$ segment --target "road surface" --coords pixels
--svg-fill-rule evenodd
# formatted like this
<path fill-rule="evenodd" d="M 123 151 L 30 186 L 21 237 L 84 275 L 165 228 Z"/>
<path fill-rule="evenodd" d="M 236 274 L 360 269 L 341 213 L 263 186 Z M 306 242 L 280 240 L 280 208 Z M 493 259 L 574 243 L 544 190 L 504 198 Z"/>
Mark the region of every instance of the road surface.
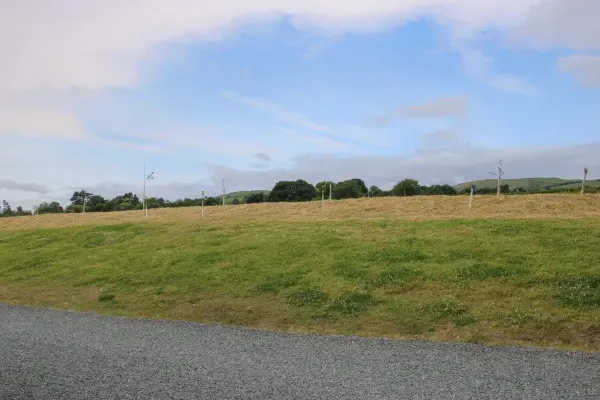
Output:
<path fill-rule="evenodd" d="M 475 345 L 365 339 L 346 337 L 273 333 L 184 322 L 136 320 L 0 304 L 0 400 L 41 399 L 362 399 L 600 399 L 600 355 L 513 348 L 494 348 Z"/>

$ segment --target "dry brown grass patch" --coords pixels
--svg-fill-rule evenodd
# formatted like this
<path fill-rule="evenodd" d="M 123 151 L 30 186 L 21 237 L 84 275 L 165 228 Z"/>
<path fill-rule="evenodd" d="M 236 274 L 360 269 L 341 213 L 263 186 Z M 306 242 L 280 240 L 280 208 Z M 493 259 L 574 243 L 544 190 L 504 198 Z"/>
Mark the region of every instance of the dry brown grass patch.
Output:
<path fill-rule="evenodd" d="M 384 219 L 397 220 L 412 220 L 478 218 L 573 218 L 600 217 L 600 196 L 596 195 L 545 194 L 541 195 L 506 196 L 498 198 L 494 196 L 476 196 L 472 211 L 468 210 L 468 196 L 434 196 L 367 198 L 327 202 L 323 210 L 320 201 L 304 203 L 271 203 L 205 207 L 205 221 L 228 222 L 298 220 Z M 142 210 L 121 212 L 76 214 L 74 223 L 72 214 L 54 214 L 0 219 L 0 230 L 25 229 L 40 227 L 56 227 L 89 224 L 109 224 L 147 221 Z M 201 220 L 201 211 L 199 207 L 167 208 L 150 210 L 148 221 L 169 222 Z"/>

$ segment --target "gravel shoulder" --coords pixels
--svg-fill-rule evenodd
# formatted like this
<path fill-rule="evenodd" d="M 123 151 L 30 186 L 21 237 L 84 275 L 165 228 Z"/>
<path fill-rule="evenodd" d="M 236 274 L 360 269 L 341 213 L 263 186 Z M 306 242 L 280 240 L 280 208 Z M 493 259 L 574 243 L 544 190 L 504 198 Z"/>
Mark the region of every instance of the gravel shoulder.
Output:
<path fill-rule="evenodd" d="M 357 399 L 600 399 L 600 355 L 546 350 L 413 341 L 402 341 L 266 332 L 185 322 L 126 319 L 81 313 L 0 304 L 0 399 Z"/>

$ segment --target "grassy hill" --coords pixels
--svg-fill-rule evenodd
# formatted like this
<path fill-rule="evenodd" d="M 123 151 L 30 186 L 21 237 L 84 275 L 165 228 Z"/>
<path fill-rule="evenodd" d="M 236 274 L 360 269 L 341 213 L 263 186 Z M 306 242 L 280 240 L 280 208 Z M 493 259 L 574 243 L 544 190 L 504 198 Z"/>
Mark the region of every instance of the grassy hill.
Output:
<path fill-rule="evenodd" d="M 503 179 L 502 183 L 510 185 L 511 189 L 542 190 L 555 190 L 577 188 L 581 186 L 581 179 L 565 179 L 553 177 L 546 178 L 532 178 L 510 179 Z M 472 183 L 478 188 L 495 188 L 497 185 L 497 179 L 486 179 L 484 180 L 477 180 Z M 600 180 L 589 180 L 585 182 L 587 187 L 600 187 Z M 455 186 L 457 190 L 465 189 L 470 187 L 471 182 L 466 182 Z"/>
<path fill-rule="evenodd" d="M 253 204 L 241 207 L 205 207 L 203 218 L 199 207 L 152 209 L 147 220 L 141 210 L 111 213 L 58 214 L 0 219 L 0 302 L 93 311 L 121 316 L 182 319 L 277 330 L 353 334 L 365 336 L 467 341 L 492 344 L 519 344 L 599 351 L 600 274 L 594 267 L 600 264 L 600 196 L 571 196 L 546 194 L 526 196 L 479 196 L 469 212 L 466 197 L 454 196 L 368 198 L 330 202 L 322 209 L 320 202 Z"/>
<path fill-rule="evenodd" d="M 198 208 L 152 210 L 148 220 L 139 212 L 85 214 L 74 223 L 70 215 L 4 218 L 0 223 L 0 302 L 55 307 L 134 317 L 182 319 L 277 330 L 332 333 L 368 336 L 463 341 L 493 344 L 529 345 L 600 351 L 600 273 L 593 267 L 600 264 L 600 226 L 598 218 L 556 219 L 548 215 L 598 215 L 598 196 L 533 195 L 507 197 L 500 200 L 491 195 L 479 197 L 467 219 L 442 219 L 444 214 L 468 213 L 465 198 L 450 197 L 366 199 L 331 202 L 322 210 L 318 203 L 286 204 L 253 204 L 246 207 L 210 207 L 201 219 Z M 29 224 L 29 229 L 10 230 L 8 224 Z M 480 218 L 495 212 L 512 218 Z M 62 227 L 50 227 L 43 222 L 66 222 Z M 430 219 L 409 221 L 410 215 Z M 519 219 L 520 215 L 547 217 Z M 115 218 L 110 225 L 104 218 Z"/>
<path fill-rule="evenodd" d="M 228 204 L 232 204 L 233 200 L 237 198 L 240 203 L 244 200 L 243 199 L 252 194 L 257 193 L 263 193 L 266 195 L 268 195 L 270 191 L 268 190 L 252 190 L 248 191 L 240 191 L 228 193 L 225 196 L 225 203 Z"/>

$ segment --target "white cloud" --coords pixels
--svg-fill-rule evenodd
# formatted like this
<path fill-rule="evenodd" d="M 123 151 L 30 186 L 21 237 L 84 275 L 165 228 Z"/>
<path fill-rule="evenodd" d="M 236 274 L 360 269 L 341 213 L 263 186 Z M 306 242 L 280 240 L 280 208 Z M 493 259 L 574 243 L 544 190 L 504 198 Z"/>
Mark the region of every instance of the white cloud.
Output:
<path fill-rule="evenodd" d="M 394 120 L 405 118 L 412 118 L 435 119 L 454 117 L 462 117 L 466 115 L 468 110 L 468 103 L 466 98 L 462 97 L 446 97 L 432 100 L 426 103 L 399 107 L 389 112 L 373 117 L 371 121 L 374 126 L 379 127 L 388 127 Z"/>
<path fill-rule="evenodd" d="M 277 120 L 286 124 L 293 125 L 295 129 L 280 129 L 281 132 L 288 132 L 290 137 L 294 137 L 301 140 L 306 143 L 311 143 L 327 150 L 357 150 L 356 146 L 348 143 L 348 141 L 355 141 L 376 146 L 382 146 L 388 143 L 387 138 L 380 133 L 375 131 L 356 126 L 346 126 L 340 127 L 330 126 L 313 120 L 301 113 L 292 111 L 277 103 L 266 99 L 243 96 L 233 91 L 221 91 L 220 96 L 226 99 L 244 104 L 250 107 L 270 114 Z M 298 128 L 302 129 L 304 132 L 299 132 Z"/>
<path fill-rule="evenodd" d="M 450 97 L 448 98 L 442 98 L 434 100 L 429 103 L 409 106 L 399 110 L 400 114 L 409 118 L 440 118 L 458 116 L 464 116 L 467 111 L 467 102 L 465 98 L 459 97 Z"/>
<path fill-rule="evenodd" d="M 279 132 L 294 140 L 308 144 L 311 151 L 309 152 L 317 152 L 321 153 L 324 152 L 328 153 L 333 152 L 356 152 L 360 150 L 360 148 L 354 145 L 344 142 L 326 137 L 313 135 L 289 129 L 279 128 Z"/>
<path fill-rule="evenodd" d="M 571 74 L 584 86 L 595 88 L 600 88 L 600 56 L 581 54 L 573 55 L 560 58 L 557 61 L 558 68 L 563 71 Z"/>
<path fill-rule="evenodd" d="M 26 192 L 30 192 L 40 194 L 45 194 L 49 192 L 49 190 L 46 186 L 33 183 L 19 183 L 9 180 L 0 180 L 0 190 L 12 190 Z"/>
<path fill-rule="evenodd" d="M 269 162 L 271 161 L 271 157 L 267 154 L 263 153 L 256 153 L 255 156 L 258 159 L 263 162 Z"/>
<path fill-rule="evenodd" d="M 419 136 L 425 150 L 426 149 L 435 149 L 439 150 L 442 149 L 462 147 L 467 148 L 471 146 L 464 136 L 453 130 L 436 130 L 438 131 L 427 132 Z"/>
<path fill-rule="evenodd" d="M 600 14 L 600 3 L 596 0 L 551 0 L 549 1 L 537 1 L 520 26 L 511 33 L 513 41 L 527 44 L 536 47 L 560 47 L 583 51 L 600 50 L 600 26 L 598 22 Z"/>
<path fill-rule="evenodd" d="M 467 42 L 463 42 L 459 44 L 455 43 L 454 47 L 458 50 L 461 55 L 463 65 L 465 69 L 470 75 L 492 87 L 503 91 L 515 93 L 526 93 L 534 91 L 533 85 L 523 78 L 513 74 L 503 74 L 494 72 L 493 67 L 493 59 Z"/>
<path fill-rule="evenodd" d="M 305 179 L 313 183 L 325 180 L 339 181 L 357 177 L 365 180 L 366 184 L 387 187 L 406 177 L 412 177 L 425 184 L 460 183 L 472 179 L 489 179 L 489 172 L 496 168 L 497 160 L 504 159 L 505 178 L 534 177 L 545 177 L 552 176 L 574 179 L 580 178 L 583 166 L 589 166 L 591 179 L 597 179 L 600 175 L 600 161 L 597 156 L 600 151 L 600 142 L 584 145 L 572 146 L 514 148 L 477 148 L 466 146 L 455 146 L 440 150 L 428 148 L 406 156 L 355 155 L 344 157 L 327 154 L 310 154 L 294 157 L 289 167 L 255 170 L 233 168 L 222 164 L 209 164 L 207 176 L 200 179 L 170 180 L 162 176 L 148 187 L 149 195 L 172 199 L 184 197 L 198 197 L 201 190 L 205 190 L 208 196 L 220 193 L 221 179 L 225 180 L 227 191 L 258 189 L 269 189 L 279 180 Z M 77 185 L 72 185 L 43 194 L 9 191 L 0 192 L 11 204 L 29 207 L 44 200 L 57 200 L 65 202 Z M 88 178 L 86 188 L 91 192 L 109 197 L 131 191 L 141 194 L 141 181 L 127 177 L 125 182 L 102 182 Z M 136 178 L 138 171 L 134 170 Z"/>
<path fill-rule="evenodd" d="M 491 0 L 484 2 L 477 0 L 332 0 L 323 3 L 319 0 L 260 0 L 250 1 L 224 0 L 215 3 L 204 0 L 108 0 L 100 2 L 93 0 L 0 0 L 0 58 L 3 64 L 0 79 L 0 98 L 15 94 L 71 90 L 75 88 L 92 93 L 112 88 L 134 87 L 144 80 L 147 67 L 169 53 L 163 45 L 198 40 L 214 40 L 232 33 L 241 25 L 288 16 L 298 28 L 314 32 L 321 36 L 325 34 L 339 35 L 351 31 L 373 31 L 421 17 L 430 18 L 447 27 L 457 42 L 466 43 L 486 29 L 512 31 L 519 27 L 519 38 L 540 45 L 563 45 L 575 48 L 600 48 L 600 29 L 596 22 L 600 3 L 595 0 Z M 81 135 L 80 124 L 68 109 L 40 110 L 33 106 L 29 109 L 16 112 L 10 122 L 5 122 L 2 131 L 20 132 L 35 131 L 40 134 Z M 529 86 L 514 76 L 492 74 L 489 59 L 472 49 L 462 48 L 466 67 L 488 83 L 503 90 L 524 91 Z M 311 124 L 300 116 L 275 109 L 264 103 L 258 105 L 296 123 Z"/>
<path fill-rule="evenodd" d="M 132 148 L 152 151 L 204 144 L 215 152 L 246 158 L 253 163 L 252 154 L 263 152 L 278 158 L 296 154 L 298 149 L 282 149 L 274 142 L 262 145 L 249 140 L 237 141 L 234 147 L 211 135 L 202 136 L 202 143 L 195 128 L 176 134 L 159 130 L 156 137 L 145 144 L 114 138 L 92 138 L 79 118 L 77 106 L 82 100 L 80 95 L 65 101 L 65 91 L 91 96 L 113 88 L 134 88 L 151 76 L 152 67 L 170 55 L 168 46 L 200 40 L 216 40 L 235 32 L 241 25 L 288 16 L 298 28 L 321 36 L 325 34 L 340 35 L 350 31 L 371 32 L 421 17 L 431 18 L 448 29 L 456 49 L 461 52 L 466 68 L 479 79 L 504 90 L 521 91 L 528 89 L 527 83 L 512 75 L 498 75 L 493 70 L 492 61 L 476 48 L 477 38 L 483 31 L 490 30 L 513 35 L 514 42 L 540 46 L 559 46 L 588 51 L 600 50 L 600 2 L 593 0 L 345 0 L 257 0 L 253 1 L 161 0 L 0 0 L 0 133 L 9 136 L 0 149 L 0 168 L 5 176 L 17 181 L 42 182 L 54 190 L 66 182 L 100 184 L 93 172 L 102 171 L 104 176 L 121 176 L 125 183 L 139 178 L 129 168 Z M 229 93 L 231 97 L 268 112 L 280 121 L 303 128 L 294 131 L 304 135 L 309 131 L 321 132 L 320 140 L 328 140 L 327 146 L 335 147 L 337 140 L 325 136 L 330 135 L 344 142 L 351 140 L 385 144 L 388 138 L 367 130 L 330 127 L 268 101 Z M 31 143 L 25 136 L 84 139 L 87 147 L 76 151 L 63 149 L 60 142 Z M 90 163 L 91 145 L 100 144 L 111 151 L 98 151 L 107 158 L 103 163 Z M 351 164 L 336 160 L 334 167 L 357 172 Z M 350 160 L 360 166 L 367 158 L 355 158 Z M 389 182 L 396 176 L 388 175 L 379 177 Z M 381 164 L 374 161 L 374 166 L 363 165 L 368 171 Z M 397 163 L 399 159 L 387 159 L 384 164 Z"/>
<path fill-rule="evenodd" d="M 289 16 L 300 29 L 316 29 L 320 32 L 372 31 L 417 17 L 430 17 L 447 26 L 459 38 L 469 37 L 484 29 L 510 29 L 522 23 L 532 10 L 532 14 L 522 27 L 525 32 L 543 43 L 587 47 L 595 45 L 600 35 L 588 30 L 596 26 L 597 4 L 595 0 L 568 0 L 545 2 L 541 0 L 413 0 L 332 0 L 325 2 L 314 0 L 260 0 L 250 1 L 226 0 L 215 2 L 192 0 L 108 0 L 100 2 L 93 0 L 35 0 L 23 1 L 1 0 L 0 5 L 0 52 L 3 62 L 3 73 L 0 77 L 0 94 L 47 88 L 69 89 L 75 86 L 91 90 L 136 86 L 143 78 L 141 71 L 143 62 L 158 55 L 159 46 L 168 42 L 218 38 L 243 23 Z M 564 36 L 555 33 L 555 26 L 560 26 Z M 559 4 L 553 8 L 544 3 Z M 568 33 L 573 29 L 580 33 Z"/>
<path fill-rule="evenodd" d="M 0 101 L 0 135 L 5 134 L 31 136 L 50 136 L 74 139 L 86 136 L 85 130 L 75 113 L 63 108 L 50 106 L 42 107 L 36 106 L 18 105 L 13 103 Z"/>
<path fill-rule="evenodd" d="M 244 104 L 259 110 L 266 112 L 270 114 L 280 121 L 283 122 L 299 126 L 306 129 L 319 131 L 323 131 L 328 128 L 323 125 L 318 123 L 299 113 L 291 111 L 276 103 L 264 99 L 242 96 L 233 91 L 221 91 L 220 96 L 226 99 Z"/>
<path fill-rule="evenodd" d="M 596 156 L 600 150 L 600 143 L 581 146 L 543 147 L 519 148 L 500 148 L 492 149 L 465 147 L 457 147 L 443 151 L 435 150 L 425 150 L 405 157 L 399 156 L 361 156 L 341 157 L 326 155 L 311 155 L 295 157 L 292 168 L 261 171 L 238 170 L 218 165 L 212 167 L 213 185 L 216 189 L 222 176 L 228 183 L 229 190 L 246 190 L 260 188 L 270 188 L 278 180 L 302 178 L 314 183 L 324 180 L 338 181 L 357 177 L 363 179 L 370 185 L 386 186 L 407 177 L 413 177 L 426 184 L 447 183 L 455 184 L 470 180 L 473 175 L 475 179 L 487 179 L 499 159 L 504 159 L 505 178 L 557 176 L 567 178 L 577 178 L 581 175 L 583 166 L 588 165 L 591 176 L 599 176 L 600 162 Z"/>

